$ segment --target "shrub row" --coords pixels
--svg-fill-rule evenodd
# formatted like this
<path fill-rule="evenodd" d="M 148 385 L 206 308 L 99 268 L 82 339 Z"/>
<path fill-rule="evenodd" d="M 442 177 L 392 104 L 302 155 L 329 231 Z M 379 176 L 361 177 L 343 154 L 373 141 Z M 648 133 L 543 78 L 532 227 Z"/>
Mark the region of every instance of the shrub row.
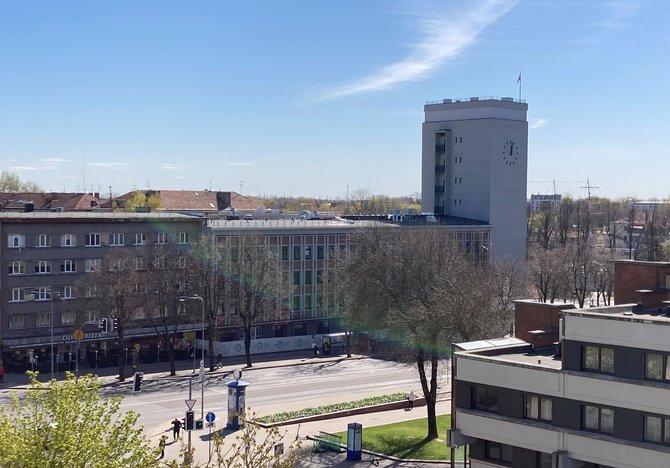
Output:
<path fill-rule="evenodd" d="M 256 419 L 258 422 L 266 424 L 282 422 L 299 418 L 343 411 L 392 402 L 399 401 L 406 399 L 406 393 L 395 393 L 392 394 L 366 398 L 358 400 L 346 402 L 331 404 L 310 408 L 306 408 L 299 410 L 283 412 L 257 418 Z"/>

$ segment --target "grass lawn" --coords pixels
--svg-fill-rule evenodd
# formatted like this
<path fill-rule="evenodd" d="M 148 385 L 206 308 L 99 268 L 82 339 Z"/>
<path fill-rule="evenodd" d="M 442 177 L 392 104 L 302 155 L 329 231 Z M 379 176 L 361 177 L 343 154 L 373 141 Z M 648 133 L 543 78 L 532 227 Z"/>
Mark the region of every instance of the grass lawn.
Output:
<path fill-rule="evenodd" d="M 445 440 L 446 430 L 450 425 L 450 415 L 439 415 L 437 419 L 439 439 L 426 440 L 427 428 L 427 418 L 418 419 L 375 427 L 363 427 L 362 434 L 362 448 L 379 453 L 407 459 L 444 460 L 450 460 L 450 451 L 446 446 Z M 456 452 L 457 459 L 462 459 L 462 448 L 458 448 Z M 346 441 L 346 431 L 339 434 Z"/>

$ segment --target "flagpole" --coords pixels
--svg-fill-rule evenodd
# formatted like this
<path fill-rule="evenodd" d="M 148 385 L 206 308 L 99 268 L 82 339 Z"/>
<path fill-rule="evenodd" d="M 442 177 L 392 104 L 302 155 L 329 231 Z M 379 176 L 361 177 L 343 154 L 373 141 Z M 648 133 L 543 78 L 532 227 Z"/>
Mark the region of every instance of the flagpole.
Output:
<path fill-rule="evenodd" d="M 518 99 L 520 103 L 521 100 L 521 85 L 522 77 L 521 72 L 520 70 L 519 76 L 517 81 L 519 86 L 519 95 Z"/>

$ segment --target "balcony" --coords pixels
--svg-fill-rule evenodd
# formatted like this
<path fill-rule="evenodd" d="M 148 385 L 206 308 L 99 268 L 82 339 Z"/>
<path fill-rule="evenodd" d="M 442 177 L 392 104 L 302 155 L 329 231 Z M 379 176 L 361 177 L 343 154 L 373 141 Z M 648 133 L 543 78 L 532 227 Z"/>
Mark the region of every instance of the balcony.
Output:
<path fill-rule="evenodd" d="M 445 144 L 436 144 L 435 148 L 435 152 L 438 153 L 444 153 L 445 151 Z"/>
<path fill-rule="evenodd" d="M 438 173 L 443 173 L 445 172 L 446 166 L 444 165 L 436 165 L 435 168 L 435 172 Z"/>
<path fill-rule="evenodd" d="M 435 186 L 435 194 L 444 194 L 445 190 L 445 187 L 443 186 Z"/>

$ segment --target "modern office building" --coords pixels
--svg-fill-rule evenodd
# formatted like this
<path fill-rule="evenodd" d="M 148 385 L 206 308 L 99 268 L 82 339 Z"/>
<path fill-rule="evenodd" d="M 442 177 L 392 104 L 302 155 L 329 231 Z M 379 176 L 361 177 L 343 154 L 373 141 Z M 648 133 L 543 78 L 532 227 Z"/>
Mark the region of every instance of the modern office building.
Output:
<path fill-rule="evenodd" d="M 494 257 L 525 261 L 526 254 L 525 234 L 528 138 L 527 104 L 510 98 L 471 98 L 463 100 L 446 99 L 437 103 L 429 103 L 424 106 L 425 117 L 422 130 L 422 212 L 480 220 L 491 225 L 491 252 Z"/>
<path fill-rule="evenodd" d="M 454 445 L 469 444 L 471 467 L 476 468 L 512 467 L 527 468 L 658 468 L 670 466 L 670 316 L 666 307 L 643 308 L 635 304 L 559 311 L 556 304 L 534 304 L 524 300 L 525 315 L 522 324 L 527 340 L 522 340 L 517 326 L 517 337 L 459 344 L 455 356 L 453 430 L 450 435 Z M 548 347 L 533 346 L 528 342 L 541 335 L 549 336 Z M 535 330 L 525 330 L 535 326 L 542 327 Z"/>

